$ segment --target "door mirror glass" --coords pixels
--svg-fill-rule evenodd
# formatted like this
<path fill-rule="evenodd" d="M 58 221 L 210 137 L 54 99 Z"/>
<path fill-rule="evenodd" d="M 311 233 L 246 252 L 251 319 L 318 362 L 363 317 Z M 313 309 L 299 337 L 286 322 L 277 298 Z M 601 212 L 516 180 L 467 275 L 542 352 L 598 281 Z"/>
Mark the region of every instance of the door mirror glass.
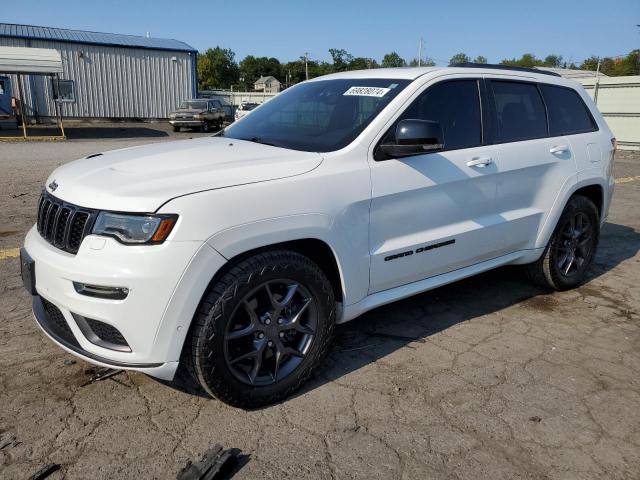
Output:
<path fill-rule="evenodd" d="M 440 123 L 436 121 L 413 119 L 406 119 L 399 122 L 396 128 L 394 143 L 384 143 L 379 146 L 380 150 L 390 158 L 397 158 L 424 154 L 444 149 L 444 137 Z"/>

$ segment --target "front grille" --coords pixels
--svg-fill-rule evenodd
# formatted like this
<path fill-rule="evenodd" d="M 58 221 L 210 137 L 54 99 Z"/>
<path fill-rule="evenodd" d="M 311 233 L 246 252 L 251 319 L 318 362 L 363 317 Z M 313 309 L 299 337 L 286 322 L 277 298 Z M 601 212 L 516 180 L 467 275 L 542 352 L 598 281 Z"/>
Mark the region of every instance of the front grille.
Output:
<path fill-rule="evenodd" d="M 76 254 L 83 240 L 90 232 L 98 212 L 95 210 L 83 208 L 60 200 L 46 192 L 42 192 L 38 206 L 37 227 L 39 233 L 47 242 L 64 251 Z"/>
<path fill-rule="evenodd" d="M 80 346 L 72 332 L 63 314 L 55 305 L 41 297 L 41 299 L 46 315 L 46 320 L 50 329 L 56 335 L 67 342 L 79 348 Z"/>
<path fill-rule="evenodd" d="M 119 330 L 112 326 L 103 322 L 94 319 L 86 318 L 85 319 L 88 325 L 98 338 L 104 342 L 110 343 L 116 345 L 129 347 L 129 346 Z"/>

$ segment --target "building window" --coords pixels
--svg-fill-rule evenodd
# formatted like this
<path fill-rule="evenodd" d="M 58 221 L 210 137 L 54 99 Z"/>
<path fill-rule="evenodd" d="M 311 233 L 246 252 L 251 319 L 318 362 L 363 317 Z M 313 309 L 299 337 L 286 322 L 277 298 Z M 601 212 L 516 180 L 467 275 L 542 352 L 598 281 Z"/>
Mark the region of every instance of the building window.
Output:
<path fill-rule="evenodd" d="M 63 80 L 53 79 L 53 96 L 54 100 L 61 102 L 75 102 L 75 86 L 73 80 Z"/>

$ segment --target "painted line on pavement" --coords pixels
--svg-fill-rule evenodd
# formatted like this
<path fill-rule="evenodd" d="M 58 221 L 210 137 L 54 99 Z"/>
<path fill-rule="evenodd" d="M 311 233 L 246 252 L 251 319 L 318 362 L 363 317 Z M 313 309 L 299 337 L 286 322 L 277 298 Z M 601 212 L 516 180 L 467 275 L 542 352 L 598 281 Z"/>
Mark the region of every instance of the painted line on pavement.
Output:
<path fill-rule="evenodd" d="M 9 249 L 0 249 L 0 260 L 3 260 L 11 258 L 19 257 L 20 253 L 20 248 L 13 248 Z"/>
<path fill-rule="evenodd" d="M 640 181 L 640 176 L 629 176 L 627 177 L 622 177 L 614 180 L 616 184 L 621 184 L 628 183 L 636 181 Z"/>

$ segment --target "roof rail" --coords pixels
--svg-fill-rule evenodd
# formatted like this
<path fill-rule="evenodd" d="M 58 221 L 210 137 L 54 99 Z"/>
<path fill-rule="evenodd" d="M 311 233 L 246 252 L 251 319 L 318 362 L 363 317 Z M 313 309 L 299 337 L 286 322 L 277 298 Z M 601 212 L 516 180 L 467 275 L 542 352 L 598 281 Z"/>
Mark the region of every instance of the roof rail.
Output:
<path fill-rule="evenodd" d="M 469 62 L 461 62 L 449 65 L 452 67 L 477 68 L 497 69 L 502 70 L 520 71 L 541 74 L 553 76 L 557 77 L 561 77 L 561 75 L 557 73 L 551 71 L 543 70 L 539 70 L 534 68 L 530 68 L 514 66 L 493 64 L 484 64 Z"/>

